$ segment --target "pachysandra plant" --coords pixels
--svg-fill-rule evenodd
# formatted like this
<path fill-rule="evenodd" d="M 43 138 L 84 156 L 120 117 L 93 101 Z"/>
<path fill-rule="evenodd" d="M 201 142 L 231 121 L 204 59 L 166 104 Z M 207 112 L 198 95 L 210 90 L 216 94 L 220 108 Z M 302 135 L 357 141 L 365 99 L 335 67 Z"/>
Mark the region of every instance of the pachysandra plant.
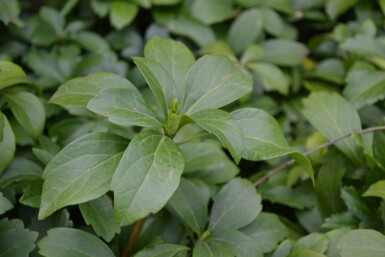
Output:
<path fill-rule="evenodd" d="M 252 90 L 252 80 L 249 74 L 236 62 L 223 55 L 206 55 L 196 60 L 190 50 L 183 44 L 170 39 L 155 37 L 145 45 L 144 57 L 134 57 L 134 62 L 142 73 L 155 97 L 156 101 L 150 104 L 137 88 L 123 77 L 109 73 L 95 73 L 85 77 L 72 79 L 60 86 L 49 102 L 54 104 L 83 107 L 115 124 L 124 127 L 136 126 L 144 128 L 130 140 L 109 132 L 99 132 L 87 134 L 75 140 L 62 149 L 48 164 L 43 173 L 44 182 L 38 219 L 44 219 L 63 207 L 79 203 L 83 216 L 90 202 L 96 206 L 101 201 L 111 205 L 109 197 L 104 196 L 110 189 L 114 194 L 114 216 L 116 220 L 112 234 L 102 236 L 109 241 L 116 232 L 120 231 L 119 227 L 128 225 L 162 209 L 169 202 L 167 209 L 178 214 L 201 239 L 194 250 L 198 254 L 206 249 L 208 244 L 217 249 L 221 237 L 242 237 L 237 230 L 247 225 L 256 218 L 261 209 L 260 198 L 250 182 L 239 179 L 232 179 L 221 191 L 215 201 L 207 231 L 205 228 L 208 221 L 205 204 L 199 208 L 203 213 L 196 222 L 190 221 L 186 213 L 187 208 L 180 207 L 178 196 L 190 197 L 200 193 L 196 186 L 187 180 L 180 182 L 183 171 L 187 169 L 181 149 L 189 139 L 181 139 L 178 133 L 186 124 L 193 124 L 215 136 L 229 152 L 237 164 L 241 158 L 252 160 L 264 160 L 289 154 L 299 162 L 313 179 L 311 165 L 307 158 L 290 149 L 276 120 L 264 111 L 253 108 L 240 109 L 230 113 L 224 110 L 218 109 L 232 103 Z M 225 195 L 234 193 L 238 195 L 247 194 L 241 199 L 248 199 L 251 211 L 246 211 L 241 215 L 236 209 L 242 210 L 242 205 L 223 217 L 222 210 L 231 204 Z M 228 234 L 216 233 L 225 229 Z M 235 219 L 240 214 L 243 219 Z M 212 241 L 204 241 L 210 237 Z"/>

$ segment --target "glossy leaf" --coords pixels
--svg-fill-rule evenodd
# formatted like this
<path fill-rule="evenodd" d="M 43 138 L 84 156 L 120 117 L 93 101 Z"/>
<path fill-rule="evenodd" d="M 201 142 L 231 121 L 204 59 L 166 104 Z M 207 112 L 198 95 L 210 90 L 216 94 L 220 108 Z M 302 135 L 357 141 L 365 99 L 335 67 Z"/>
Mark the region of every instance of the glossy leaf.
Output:
<path fill-rule="evenodd" d="M 27 83 L 28 79 L 25 73 L 20 66 L 8 61 L 0 61 L 0 90 L 7 87 L 18 84 L 23 83 Z M 1 7 L 1 2 L 0 5 Z"/>
<path fill-rule="evenodd" d="M 145 45 L 144 52 L 145 57 L 154 61 L 161 65 L 166 72 L 173 81 L 174 88 L 167 88 L 171 86 L 162 84 L 160 85 L 163 89 L 167 100 L 167 106 L 171 107 L 173 99 L 177 99 L 182 104 L 185 90 L 185 83 L 188 71 L 195 62 L 195 58 L 187 46 L 180 42 L 169 39 L 163 39 L 159 37 L 154 37 Z M 155 74 L 157 78 L 160 75 Z"/>
<path fill-rule="evenodd" d="M 113 1 L 110 8 L 110 21 L 113 26 L 117 29 L 119 30 L 130 24 L 137 14 L 139 10 L 138 6 L 129 2 L 121 1 Z"/>
<path fill-rule="evenodd" d="M 178 147 L 174 144 L 170 138 L 157 134 L 152 131 L 144 131 L 135 136 L 126 150 L 121 160 L 113 178 L 111 187 L 114 192 L 115 210 L 115 216 L 119 224 L 128 225 L 139 219 L 144 217 L 151 213 L 156 213 L 165 205 L 178 187 L 181 174 L 184 168 L 184 163 L 183 156 Z"/>
<path fill-rule="evenodd" d="M 202 233 L 208 219 L 208 215 L 207 206 L 203 195 L 199 188 L 192 183 L 188 180 L 182 179 L 180 183 L 178 188 L 170 199 L 168 203 L 169 208 L 172 212 L 177 214 L 187 226 L 191 228 L 193 231 L 199 235 Z"/>
<path fill-rule="evenodd" d="M 261 35 L 262 30 L 263 26 L 263 20 L 261 13 L 259 9 L 248 9 L 241 13 L 234 21 L 231 25 L 229 30 L 228 39 L 227 39 L 234 52 L 238 54 L 244 51 L 246 47 L 256 42 L 256 41 Z"/>
<path fill-rule="evenodd" d="M 15 142 L 15 137 L 13 133 L 12 129 L 5 115 L 1 112 L 0 113 L 0 139 L 1 137 L 0 144 L 0 175 L 1 175 L 7 166 L 11 163 L 14 156 L 15 151 L 16 147 Z"/>
<path fill-rule="evenodd" d="M 186 256 L 187 252 L 190 249 L 186 247 L 181 245 L 165 244 L 160 244 L 158 245 L 157 245 L 146 248 L 143 250 L 134 255 L 134 257 L 182 257 Z"/>
<path fill-rule="evenodd" d="M 20 91 L 20 92 L 6 94 L 5 96 L 12 111 L 17 120 L 27 132 L 30 135 L 35 138 L 39 136 L 42 131 L 44 127 L 45 121 L 45 110 L 43 105 L 39 99 L 34 94 L 27 92 Z"/>
<path fill-rule="evenodd" d="M 269 159 L 287 154 L 291 152 L 288 144 L 284 136 L 281 128 L 277 121 L 269 114 L 262 110 L 254 108 L 246 108 L 237 110 L 232 113 L 233 117 L 243 131 L 245 148 L 242 157 L 248 160 L 256 161 Z"/>
<path fill-rule="evenodd" d="M 238 64 L 224 56 L 219 55 L 213 56 L 208 55 L 201 58 L 190 68 L 186 83 L 186 90 L 184 98 L 183 112 L 189 115 L 205 110 L 219 108 L 236 100 L 252 90 L 252 80 L 250 75 Z"/>
<path fill-rule="evenodd" d="M 342 237 L 336 247 L 340 250 L 341 257 L 348 257 L 352 256 L 359 257 L 379 257 L 384 256 L 385 252 L 385 236 L 381 233 L 374 230 L 363 229 L 353 230 L 346 235 Z"/>
<path fill-rule="evenodd" d="M 350 73 L 348 77 L 348 84 L 344 90 L 343 94 L 347 99 L 351 103 L 358 108 L 375 103 L 376 101 L 381 100 L 385 98 L 385 72 L 378 71 L 364 70 L 357 70 Z"/>
<path fill-rule="evenodd" d="M 276 66 L 272 64 L 264 63 L 251 63 L 246 66 L 251 70 L 251 71 L 258 75 L 258 76 L 262 83 L 262 85 L 266 91 L 277 91 L 282 94 L 287 95 L 289 91 L 289 83 L 287 79 L 281 69 L 280 69 Z"/>
<path fill-rule="evenodd" d="M 47 235 L 43 239 L 38 242 L 39 252 L 42 256 L 49 257 L 69 257 L 67 256 L 76 257 L 115 257 L 111 250 L 98 238 L 86 232 L 80 230 L 69 228 L 54 228 L 49 230 Z"/>
<path fill-rule="evenodd" d="M 116 124 L 126 126 L 133 126 L 133 125 L 145 127 L 161 127 L 162 124 L 154 111 L 150 107 L 140 92 L 137 89 L 114 88 L 110 89 L 106 89 L 87 103 L 87 109 L 103 116 L 107 117 L 109 121 Z"/>
<path fill-rule="evenodd" d="M 42 200 L 39 212 L 39 219 L 44 219 L 55 211 L 65 206 L 86 202 L 98 198 L 109 190 L 112 177 L 120 161 L 122 154 L 128 143 L 126 139 L 110 133 L 102 132 L 88 134 L 74 141 L 62 149 L 50 162 L 46 167 L 44 171 L 43 177 L 45 181 L 43 187 Z"/>
<path fill-rule="evenodd" d="M 270 252 L 276 248 L 279 242 L 287 236 L 288 236 L 288 231 L 283 223 L 279 219 L 276 215 L 268 213 L 264 213 L 259 214 L 257 218 L 251 223 L 240 230 L 245 234 L 252 238 L 257 246 L 258 250 L 264 253 Z"/>
<path fill-rule="evenodd" d="M 236 163 L 240 161 L 244 147 L 244 141 L 242 131 L 236 122 L 229 113 L 221 110 L 206 110 L 195 113 L 189 117 L 200 126 L 209 132 L 214 134 L 230 152 Z"/>
<path fill-rule="evenodd" d="M 232 1 L 226 0 L 197 0 L 192 3 L 191 8 L 191 14 L 192 16 L 206 24 L 211 24 L 223 21 L 231 17 L 235 14 L 232 8 Z"/>
<path fill-rule="evenodd" d="M 299 65 L 308 53 L 308 49 L 302 44 L 298 42 L 285 39 L 271 39 L 264 41 L 261 45 L 264 52 L 262 60 L 273 64 L 285 66 L 295 66 Z"/>
<path fill-rule="evenodd" d="M 247 225 L 255 219 L 260 212 L 262 208 L 260 195 L 256 191 L 252 183 L 244 179 L 237 178 L 232 180 L 223 187 L 222 188 L 215 199 L 214 204 L 212 208 L 209 225 L 209 229 L 213 231 L 232 229 L 238 229 Z"/>
<path fill-rule="evenodd" d="M 51 98 L 49 103 L 52 103 L 66 106 L 67 105 L 81 106 L 85 107 L 90 100 L 101 92 L 105 89 L 112 88 L 126 88 L 130 89 L 135 87 L 131 83 L 123 77 L 111 73 L 103 72 L 97 72 L 85 77 L 76 78 L 68 81 L 61 85 Z"/>
<path fill-rule="evenodd" d="M 335 93 L 317 92 L 319 93 L 313 93 L 307 98 L 303 100 L 304 106 L 302 112 L 304 115 L 314 127 L 330 140 L 338 138 L 352 132 L 356 132 L 361 130 L 361 123 L 357 112 L 354 107 L 350 104 L 341 96 Z M 354 162 L 358 164 L 362 162 L 362 155 L 359 146 L 355 144 L 354 139 L 348 138 L 336 143 L 336 146 L 348 157 Z"/>
<path fill-rule="evenodd" d="M 116 233 L 120 233 L 120 227 L 116 224 L 114 215 L 114 211 L 111 200 L 108 196 L 104 195 L 103 196 L 87 202 L 79 204 L 79 208 L 84 219 L 87 224 L 92 226 L 98 236 L 100 236 L 108 242 L 112 240 Z"/>
<path fill-rule="evenodd" d="M 28 257 L 30 252 L 35 248 L 35 241 L 38 236 L 38 232 L 30 231 L 24 227 L 23 221 L 16 219 L 9 220 L 5 218 L 0 221 L 0 256 L 13 257 Z"/>

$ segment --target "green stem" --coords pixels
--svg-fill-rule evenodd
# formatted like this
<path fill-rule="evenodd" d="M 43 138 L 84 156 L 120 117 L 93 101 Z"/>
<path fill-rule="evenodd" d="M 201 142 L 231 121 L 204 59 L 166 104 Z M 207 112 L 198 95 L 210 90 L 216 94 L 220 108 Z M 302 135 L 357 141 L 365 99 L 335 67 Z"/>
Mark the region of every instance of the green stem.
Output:
<path fill-rule="evenodd" d="M 372 133 L 377 131 L 381 131 L 385 130 L 385 126 L 375 126 L 377 127 L 373 127 L 367 128 L 357 132 L 351 132 L 347 134 L 320 145 L 303 153 L 304 156 L 308 156 L 315 152 L 316 152 L 322 149 L 330 146 L 333 145 L 342 140 L 352 136 L 354 134 L 363 134 Z M 295 163 L 295 159 L 292 159 L 271 170 L 265 175 L 259 179 L 254 183 L 254 186 L 258 186 L 264 182 L 273 175 L 294 163 Z"/>
<path fill-rule="evenodd" d="M 130 257 L 130 256 L 133 251 L 135 245 L 139 237 L 146 219 L 147 218 L 140 219 L 142 220 L 137 221 L 132 232 L 126 248 L 122 256 L 123 257 Z"/>

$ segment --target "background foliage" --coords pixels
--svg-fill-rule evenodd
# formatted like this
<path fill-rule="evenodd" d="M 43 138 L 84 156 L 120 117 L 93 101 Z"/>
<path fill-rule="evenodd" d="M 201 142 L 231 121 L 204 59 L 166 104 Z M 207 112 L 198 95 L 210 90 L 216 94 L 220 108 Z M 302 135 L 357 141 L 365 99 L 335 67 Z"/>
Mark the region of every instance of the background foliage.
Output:
<path fill-rule="evenodd" d="M 30 1 L 0 0 L 0 256 L 132 256 L 225 256 L 316 257 L 385 256 L 385 126 L 385 48 L 384 31 L 385 0 L 144 0 Z"/>

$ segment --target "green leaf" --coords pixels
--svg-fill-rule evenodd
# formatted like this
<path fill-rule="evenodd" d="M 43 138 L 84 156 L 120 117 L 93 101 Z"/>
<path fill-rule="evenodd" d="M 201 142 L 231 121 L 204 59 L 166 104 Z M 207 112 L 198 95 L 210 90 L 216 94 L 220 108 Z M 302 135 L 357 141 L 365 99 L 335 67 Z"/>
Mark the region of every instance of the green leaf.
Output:
<path fill-rule="evenodd" d="M 361 130 L 361 123 L 357 112 L 353 106 L 342 97 L 336 93 L 319 92 L 313 93 L 307 98 L 303 100 L 304 108 L 302 111 L 304 115 L 314 127 L 330 140 L 333 140 L 353 132 L 357 132 Z M 335 144 L 347 157 L 357 164 L 362 163 L 362 155 L 360 147 L 356 145 L 353 138 L 347 138 Z"/>
<path fill-rule="evenodd" d="M 205 241 L 199 240 L 194 246 L 193 253 L 193 257 L 213 257 L 217 256 L 226 257 L 234 257 L 234 255 L 229 246 L 223 242 L 218 241 L 214 240 L 209 240 Z"/>
<path fill-rule="evenodd" d="M 241 13 L 234 21 L 231 25 L 229 31 L 227 40 L 230 45 L 236 54 L 243 52 L 249 45 L 256 42 L 259 37 L 261 36 L 263 24 L 262 16 L 260 10 L 255 8 L 253 9 L 249 9 Z"/>
<path fill-rule="evenodd" d="M 208 46 L 216 41 L 215 34 L 212 28 L 201 23 L 197 21 L 188 19 L 181 18 L 181 19 L 170 20 L 167 25 L 168 28 L 172 33 L 189 38 L 201 48 Z"/>
<path fill-rule="evenodd" d="M 381 41 L 375 38 L 366 36 L 358 35 L 357 36 L 353 38 L 349 38 L 343 42 L 340 46 L 341 49 L 347 51 L 351 52 L 358 55 L 371 60 L 375 60 L 379 58 L 385 59 L 385 44 Z"/>
<path fill-rule="evenodd" d="M 262 110 L 254 108 L 245 108 L 237 110 L 232 113 L 233 117 L 243 131 L 245 148 L 242 157 L 245 159 L 254 161 L 270 159 L 287 154 L 292 152 L 284 136 L 281 128 L 277 121 L 269 114 Z"/>
<path fill-rule="evenodd" d="M 285 28 L 285 24 L 278 13 L 272 9 L 270 8 L 262 8 L 260 12 L 262 14 L 263 26 L 266 31 L 271 34 L 278 37 L 279 36 L 283 33 Z"/>
<path fill-rule="evenodd" d="M 41 133 L 44 127 L 45 121 L 45 110 L 43 105 L 39 99 L 34 94 L 27 92 L 19 91 L 21 92 L 10 93 L 5 95 L 12 112 L 18 121 L 31 137 L 37 138 Z"/>
<path fill-rule="evenodd" d="M 335 19 L 339 16 L 345 12 L 350 8 L 354 6 L 358 1 L 359 0 L 346 0 L 342 1 L 338 0 L 328 0 L 326 4 L 326 12 L 331 19 Z"/>
<path fill-rule="evenodd" d="M 59 13 L 56 9 L 49 7 L 43 6 L 39 12 L 38 21 L 38 25 L 33 32 L 32 38 L 32 42 L 36 44 L 46 46 L 51 44 L 62 37 L 63 33 L 63 29 L 65 24 L 64 16 Z"/>
<path fill-rule="evenodd" d="M 219 108 L 236 100 L 248 93 L 252 90 L 252 78 L 238 63 L 231 61 L 228 57 L 220 55 L 207 55 L 200 58 L 192 67 L 189 72 L 186 83 L 186 89 L 183 107 L 183 113 L 190 115 L 203 110 Z"/>
<path fill-rule="evenodd" d="M 298 249 L 308 249 L 313 250 L 320 253 L 324 253 L 327 250 L 328 246 L 328 238 L 326 234 L 316 233 L 313 233 L 301 238 L 296 242 L 295 242 L 293 246 L 293 250 Z"/>
<path fill-rule="evenodd" d="M 302 44 L 298 42 L 285 39 L 270 39 L 263 42 L 261 46 L 262 46 L 264 52 L 262 60 L 273 64 L 285 66 L 296 66 L 300 64 L 308 53 L 308 49 Z"/>
<path fill-rule="evenodd" d="M 110 16 L 109 16 L 111 24 L 117 29 L 120 30 L 132 22 L 132 21 L 136 16 L 139 10 L 138 6 L 134 4 L 128 2 L 122 1 L 113 1 L 110 7 Z"/>
<path fill-rule="evenodd" d="M 203 194 L 198 187 L 188 180 L 182 178 L 178 188 L 170 199 L 168 203 L 168 208 L 172 213 L 176 213 L 188 227 L 190 227 L 196 234 L 200 235 L 203 231 L 208 219 L 208 215 L 207 206 Z"/>
<path fill-rule="evenodd" d="M 42 180 L 35 180 L 37 181 L 30 182 L 29 185 L 23 188 L 23 194 L 20 198 L 19 202 L 25 205 L 34 208 L 39 208 L 41 201 L 42 186 L 43 182 Z"/>
<path fill-rule="evenodd" d="M 372 220 L 373 212 L 372 212 L 369 204 L 368 203 L 354 187 L 343 187 L 341 191 L 341 196 L 345 203 L 349 211 L 362 220 L 368 219 Z"/>
<path fill-rule="evenodd" d="M 0 90 L 10 86 L 22 83 L 28 83 L 29 81 L 25 73 L 21 67 L 11 62 L 7 61 L 0 61 Z"/>
<path fill-rule="evenodd" d="M 7 25 L 11 22 L 17 25 L 21 25 L 21 22 L 19 18 L 18 18 L 20 11 L 19 5 L 17 0 L 0 0 L 0 20 L 6 25 Z"/>
<path fill-rule="evenodd" d="M 313 184 L 313 186 L 315 186 L 315 182 L 314 173 L 310 159 L 303 154 L 299 152 L 294 152 L 294 151 L 289 154 L 291 158 L 293 158 L 302 169 L 307 173 L 311 180 Z"/>
<path fill-rule="evenodd" d="M 310 249 L 306 249 L 300 248 L 299 249 L 295 249 L 291 252 L 290 253 L 287 257 L 326 257 L 325 255 L 316 251 Z"/>
<path fill-rule="evenodd" d="M 39 252 L 42 256 L 49 257 L 69 257 L 67 256 L 76 257 L 115 257 L 111 250 L 98 238 L 86 232 L 80 230 L 69 228 L 54 228 L 49 230 L 44 238 L 38 242 Z"/>
<path fill-rule="evenodd" d="M 242 131 L 238 125 L 234 120 L 230 114 L 224 111 L 223 110 L 206 110 L 198 112 L 189 117 L 200 126 L 209 132 L 217 136 L 224 146 L 228 149 L 237 164 L 240 161 L 244 147 Z"/>
<path fill-rule="evenodd" d="M 0 191 L 0 215 L 4 214 L 5 213 L 9 210 L 10 210 L 14 207 L 12 203 L 12 202 L 9 201 L 8 198 L 6 198 Z M 0 232 L 1 234 L 1 230 Z"/>
<path fill-rule="evenodd" d="M 335 213 L 343 211 L 344 205 L 340 196 L 341 194 L 341 189 L 342 179 L 345 173 L 346 168 L 345 165 L 345 161 L 343 157 L 335 151 L 331 151 L 325 158 L 324 163 L 320 169 L 317 176 L 315 189 L 317 198 L 318 205 L 322 216 L 327 217 Z"/>
<path fill-rule="evenodd" d="M 273 253 L 272 257 L 287 257 L 291 250 L 292 246 L 292 241 L 290 239 L 286 239 L 279 245 Z"/>
<path fill-rule="evenodd" d="M 248 236 L 236 230 L 232 230 L 228 230 L 214 231 L 213 235 L 211 240 L 221 242 L 228 246 L 234 254 L 235 256 L 240 257 L 262 257 L 263 255 L 257 247 L 258 247 L 252 239 Z"/>
<path fill-rule="evenodd" d="M 380 166 L 384 169 L 385 169 L 385 157 L 384 159 L 385 153 L 385 132 L 383 131 L 379 132 L 375 132 L 373 135 L 373 146 L 372 144 L 373 149 L 373 153 L 374 157 Z"/>
<path fill-rule="evenodd" d="M 35 248 L 35 241 L 38 237 L 38 233 L 30 231 L 24 228 L 24 225 L 22 221 L 17 219 L 7 220 L 9 219 L 5 218 L 0 221 L 0 256 L 13 257 L 28 257 L 30 252 Z"/>
<path fill-rule="evenodd" d="M 351 103 L 358 108 L 368 105 L 372 104 L 379 100 L 383 100 L 385 97 L 385 72 L 378 71 L 374 70 L 354 70 L 349 74 L 348 79 L 348 84 L 345 88 L 343 93 L 347 100 Z"/>
<path fill-rule="evenodd" d="M 350 232 L 341 238 L 337 246 L 340 251 L 341 257 L 352 257 L 350 256 L 359 257 L 381 257 L 385 255 L 385 236 L 382 234 L 374 230 L 362 229 L 358 229 Z"/>
<path fill-rule="evenodd" d="M 216 197 L 213 205 L 209 224 L 209 228 L 211 231 L 215 231 L 231 229 L 238 229 L 251 223 L 257 216 L 260 212 L 262 208 L 260 195 L 256 191 L 252 183 L 245 179 L 236 178 L 232 180 L 223 187 Z"/>
<path fill-rule="evenodd" d="M 195 62 L 195 58 L 187 46 L 180 42 L 170 39 L 163 39 L 157 36 L 156 36 L 147 43 L 144 49 L 144 53 L 145 57 L 154 61 L 161 65 L 164 70 L 174 82 L 172 85 L 159 84 L 163 89 L 167 102 L 167 106 L 170 108 L 174 99 L 178 99 L 178 103 L 182 103 L 185 90 L 185 83 L 188 71 Z M 160 76 L 163 74 L 155 74 L 155 78 Z M 176 88 L 168 88 L 173 85 Z"/>
<path fill-rule="evenodd" d="M 273 251 L 277 246 L 279 242 L 288 236 L 288 232 L 285 226 L 279 219 L 277 215 L 268 213 L 260 213 L 254 221 L 242 229 L 241 232 L 242 232 L 252 238 L 257 246 L 260 252 L 267 253 Z"/>
<path fill-rule="evenodd" d="M 208 25 L 220 22 L 232 17 L 235 13 L 232 7 L 233 4 L 231 0 L 195 0 L 190 7 L 191 15 L 195 18 Z"/>
<path fill-rule="evenodd" d="M 201 141 L 195 142 L 191 141 L 179 146 L 184 156 L 185 164 L 184 174 L 188 176 L 196 177 L 208 183 L 217 184 L 227 182 L 238 174 L 239 168 L 229 158 L 223 151 L 220 144 L 215 141 Z"/>
<path fill-rule="evenodd" d="M 162 124 L 154 111 L 151 109 L 141 93 L 135 88 L 114 88 L 110 89 L 107 89 L 103 91 L 98 95 L 90 100 L 87 106 L 88 110 L 107 117 L 109 121 L 116 124 L 126 126 L 133 126 L 133 125 L 145 127 L 161 127 Z"/>
<path fill-rule="evenodd" d="M 151 213 L 156 213 L 164 206 L 175 191 L 179 184 L 180 176 L 184 168 L 184 163 L 183 156 L 179 149 L 170 138 L 157 134 L 152 131 L 145 131 L 136 135 L 131 142 L 125 152 L 121 160 L 113 178 L 111 187 L 114 192 L 115 210 L 115 216 L 119 224 L 124 225 L 130 224 L 137 220 L 146 216 Z"/>
<path fill-rule="evenodd" d="M 79 204 L 79 208 L 84 219 L 87 224 L 92 226 L 98 236 L 100 236 L 108 242 L 112 240 L 116 233 L 120 233 L 120 227 L 116 224 L 114 215 L 114 211 L 111 200 L 108 196 L 104 195 L 103 196 L 87 202 Z"/>
<path fill-rule="evenodd" d="M 276 186 L 270 188 L 262 193 L 263 199 L 268 200 L 274 203 L 278 203 L 295 208 L 300 209 L 310 208 L 314 206 L 314 200 L 311 194 L 313 190 L 312 188 L 304 186 L 293 189 L 285 186 Z"/>
<path fill-rule="evenodd" d="M 160 244 L 158 245 L 157 245 L 146 248 L 143 250 L 134 255 L 134 257 L 185 257 L 189 248 L 181 245 L 165 244 Z"/>
<path fill-rule="evenodd" d="M 0 178 L 0 188 L 4 188 L 13 183 L 21 181 L 29 180 L 33 180 L 40 179 L 43 172 L 43 169 L 38 165 L 34 162 L 24 158 L 16 157 L 13 161 L 5 171 Z"/>
<path fill-rule="evenodd" d="M 44 219 L 55 211 L 65 206 L 86 202 L 98 198 L 109 190 L 112 177 L 120 161 L 122 154 L 128 143 L 126 139 L 107 132 L 97 132 L 88 134 L 77 139 L 62 149 L 50 162 L 46 167 L 44 171 L 43 177 L 45 181 L 43 186 L 42 199 L 39 214 L 39 219 Z"/>
<path fill-rule="evenodd" d="M 16 147 L 15 142 L 15 137 L 11 127 L 6 116 L 1 112 L 0 113 L 0 140 L 0 174 L 1 175 L 5 169 L 11 162 L 14 156 L 15 151 Z"/>
<path fill-rule="evenodd" d="M 362 195 L 364 196 L 369 196 L 380 197 L 385 198 L 385 180 L 381 180 L 371 185 L 370 186 L 367 191 Z"/>
<path fill-rule="evenodd" d="M 90 100 L 101 92 L 106 89 L 113 88 L 126 88 L 130 89 L 135 88 L 128 80 L 121 76 L 115 74 L 104 72 L 97 72 L 85 77 L 76 78 L 68 81 L 61 85 L 51 98 L 49 103 L 52 103 L 67 106 L 65 105 L 74 106 L 81 106 L 85 107 Z"/>
<path fill-rule="evenodd" d="M 280 68 L 275 65 L 266 63 L 251 63 L 246 66 L 251 70 L 251 71 L 258 75 L 262 83 L 262 84 L 266 91 L 277 91 L 283 95 L 287 95 L 289 92 L 289 83 L 285 75 Z"/>

